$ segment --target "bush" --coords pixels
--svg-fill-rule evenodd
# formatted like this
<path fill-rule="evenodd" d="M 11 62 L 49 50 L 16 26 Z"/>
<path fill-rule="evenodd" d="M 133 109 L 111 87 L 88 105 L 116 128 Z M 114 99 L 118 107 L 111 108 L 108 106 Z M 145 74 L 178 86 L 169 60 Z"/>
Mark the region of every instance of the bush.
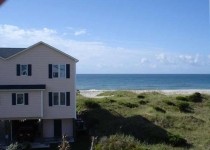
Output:
<path fill-rule="evenodd" d="M 202 102 L 202 95 L 199 93 L 197 92 L 195 93 L 191 95 L 190 95 L 188 99 L 190 100 L 188 101 L 195 102 Z"/>
<path fill-rule="evenodd" d="M 173 146 L 178 146 L 176 147 L 181 146 L 186 146 L 187 145 L 187 141 L 184 139 L 179 135 L 177 135 L 169 134 L 168 136 L 168 140 L 169 144 L 171 144 Z"/>
<path fill-rule="evenodd" d="M 178 103 L 178 107 L 181 112 L 190 112 L 190 108 L 191 110 L 189 103 L 185 102 L 180 102 L 182 103 Z"/>
<path fill-rule="evenodd" d="M 121 102 L 118 104 L 125 106 L 129 108 L 133 108 L 138 107 L 138 104 L 127 102 Z"/>
<path fill-rule="evenodd" d="M 166 103 L 166 104 L 171 106 L 175 106 L 176 105 L 172 102 L 168 100 L 165 100 L 164 103 Z"/>
<path fill-rule="evenodd" d="M 153 106 L 153 108 L 157 111 L 162 113 L 166 113 L 167 112 L 163 109 L 157 106 Z"/>
<path fill-rule="evenodd" d="M 179 100 L 184 101 L 188 101 L 188 98 L 184 96 L 177 96 L 176 99 Z"/>
<path fill-rule="evenodd" d="M 8 146 L 6 150 L 30 150 L 31 148 L 31 147 L 30 143 L 23 143 L 21 144 L 17 142 L 15 143 L 13 143 Z"/>
<path fill-rule="evenodd" d="M 70 145 L 68 141 L 67 140 L 67 136 L 64 135 L 62 138 L 61 144 L 58 146 L 59 150 L 70 150 Z"/>
<path fill-rule="evenodd" d="M 142 99 L 146 98 L 145 97 L 144 95 L 138 95 L 137 98 Z"/>
<path fill-rule="evenodd" d="M 118 134 L 114 135 L 112 135 L 109 137 L 108 138 L 106 137 L 101 138 L 99 142 L 95 145 L 95 150 L 144 150 L 146 149 L 142 147 L 139 141 L 135 139 L 135 138 L 131 136 L 127 136 Z"/>
<path fill-rule="evenodd" d="M 202 102 L 202 98 L 203 99 L 201 94 L 197 92 L 187 97 L 181 96 L 177 96 L 176 99 L 179 100 L 184 101 L 197 102 Z"/>
<path fill-rule="evenodd" d="M 142 100 L 141 101 L 140 99 L 139 104 L 144 105 L 148 103 L 148 101 Z"/>
<path fill-rule="evenodd" d="M 107 99 L 106 97 L 105 102 L 108 103 L 113 103 L 117 101 L 112 99 Z"/>
<path fill-rule="evenodd" d="M 92 100 L 85 100 L 84 103 L 85 107 L 92 109 L 96 108 L 100 108 L 100 105 L 94 101 Z"/>

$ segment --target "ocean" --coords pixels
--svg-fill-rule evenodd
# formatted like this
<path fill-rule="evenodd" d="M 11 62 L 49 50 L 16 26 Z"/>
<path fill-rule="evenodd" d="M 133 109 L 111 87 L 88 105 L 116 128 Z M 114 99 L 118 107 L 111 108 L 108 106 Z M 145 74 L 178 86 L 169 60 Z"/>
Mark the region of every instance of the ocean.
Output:
<path fill-rule="evenodd" d="M 77 74 L 76 78 L 76 88 L 80 90 L 180 90 L 201 89 L 210 89 L 210 74 Z"/>

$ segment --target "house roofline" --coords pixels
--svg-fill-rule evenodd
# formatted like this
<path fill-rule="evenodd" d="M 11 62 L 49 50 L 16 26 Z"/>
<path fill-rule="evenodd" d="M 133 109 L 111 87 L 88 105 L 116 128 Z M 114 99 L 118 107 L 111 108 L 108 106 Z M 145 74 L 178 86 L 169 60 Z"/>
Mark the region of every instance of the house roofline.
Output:
<path fill-rule="evenodd" d="M 6 60 L 10 59 L 28 50 L 32 48 L 37 46 L 38 45 L 42 44 L 46 46 L 51 48 L 56 51 L 72 59 L 76 62 L 80 61 L 79 60 L 65 53 L 54 47 L 50 45 L 45 43 L 46 42 L 41 41 L 37 43 L 31 46 L 30 46 L 27 48 L 7 58 L 4 58 L 0 56 L 1 59 Z"/>

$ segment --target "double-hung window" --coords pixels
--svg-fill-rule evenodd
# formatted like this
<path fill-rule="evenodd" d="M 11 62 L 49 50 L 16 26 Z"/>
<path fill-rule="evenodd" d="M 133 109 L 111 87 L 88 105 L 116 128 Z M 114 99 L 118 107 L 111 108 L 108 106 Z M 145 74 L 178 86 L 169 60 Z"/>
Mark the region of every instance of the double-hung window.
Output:
<path fill-rule="evenodd" d="M 66 105 L 66 93 L 64 92 L 54 92 L 53 95 L 53 105 Z"/>
<path fill-rule="evenodd" d="M 26 75 L 27 77 L 28 73 L 28 65 L 21 65 L 20 68 L 20 75 Z"/>
<path fill-rule="evenodd" d="M 16 68 L 16 72 L 17 76 L 31 76 L 32 74 L 32 65 L 30 64 L 17 64 Z"/>
<path fill-rule="evenodd" d="M 18 105 L 23 105 L 24 103 L 24 94 L 20 93 L 22 94 L 17 94 L 16 103 Z"/>
<path fill-rule="evenodd" d="M 12 93 L 12 105 L 28 105 L 28 96 L 29 98 L 28 94 L 29 93 Z"/>
<path fill-rule="evenodd" d="M 70 92 L 49 92 L 49 106 L 70 106 Z"/>
<path fill-rule="evenodd" d="M 55 78 L 65 78 L 66 76 L 66 69 L 65 65 L 52 65 L 52 77 Z"/>
<path fill-rule="evenodd" d="M 49 64 L 49 78 L 70 78 L 70 64 Z"/>
<path fill-rule="evenodd" d="M 60 93 L 57 92 L 53 93 L 53 105 L 59 105 L 59 94 Z"/>

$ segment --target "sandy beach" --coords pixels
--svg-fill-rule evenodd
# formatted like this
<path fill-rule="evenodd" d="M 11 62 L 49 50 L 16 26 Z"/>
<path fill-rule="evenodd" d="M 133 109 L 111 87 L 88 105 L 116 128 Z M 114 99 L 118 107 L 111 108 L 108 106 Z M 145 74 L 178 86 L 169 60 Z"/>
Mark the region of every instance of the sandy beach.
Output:
<path fill-rule="evenodd" d="M 174 94 L 179 95 L 189 95 L 194 93 L 197 92 L 204 94 L 210 94 L 210 89 L 194 89 L 190 90 L 124 90 L 126 91 L 130 91 L 138 94 L 146 92 L 157 92 L 162 93 L 166 95 L 170 95 Z M 86 97 L 93 98 L 101 98 L 105 96 L 97 96 L 98 94 L 108 91 L 117 91 L 115 90 L 80 90 L 80 94 Z"/>

